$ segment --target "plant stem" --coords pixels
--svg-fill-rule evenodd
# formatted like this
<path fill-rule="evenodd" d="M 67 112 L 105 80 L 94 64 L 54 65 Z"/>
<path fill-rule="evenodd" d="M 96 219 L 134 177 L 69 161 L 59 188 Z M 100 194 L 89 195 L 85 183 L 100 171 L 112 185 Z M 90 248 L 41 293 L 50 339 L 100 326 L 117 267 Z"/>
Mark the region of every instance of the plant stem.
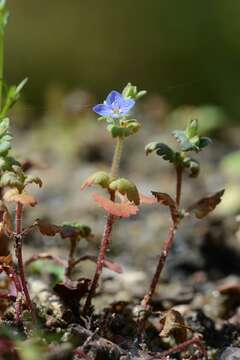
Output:
<path fill-rule="evenodd" d="M 3 93 L 3 82 L 4 64 L 4 29 L 1 29 L 0 32 L 0 112 L 1 112 L 3 105 L 3 101 L 2 97 Z"/>
<path fill-rule="evenodd" d="M 16 237 L 15 241 L 16 241 L 15 245 L 16 249 L 16 255 L 18 262 L 18 266 L 20 278 L 21 279 L 22 289 L 25 296 L 26 302 L 28 308 L 31 313 L 33 321 L 35 322 L 36 320 L 36 316 L 34 310 L 28 290 L 25 275 L 23 262 L 22 251 L 22 234 L 21 236 L 22 228 L 22 224 L 23 206 L 21 203 L 17 202 L 16 207 Z"/>
<path fill-rule="evenodd" d="M 173 221 L 170 226 L 167 238 L 164 243 L 161 252 L 156 270 L 151 282 L 150 287 L 148 292 L 144 297 L 141 304 L 146 308 L 148 307 L 155 292 L 162 271 L 165 264 L 166 259 L 172 246 L 174 238 L 175 232 L 175 227 L 173 223 Z"/>
<path fill-rule="evenodd" d="M 77 239 L 75 238 L 71 238 L 70 241 L 70 246 L 68 258 L 68 263 L 66 268 L 65 275 L 67 278 L 71 279 L 72 276 L 72 272 L 75 265 L 74 266 L 75 261 L 74 256 L 76 248 L 77 243 Z"/>
<path fill-rule="evenodd" d="M 179 167 L 176 167 L 176 174 L 177 178 L 176 185 L 176 203 L 179 208 L 181 198 L 182 182 L 182 176 L 183 170 L 181 166 L 177 166 Z"/>
<path fill-rule="evenodd" d="M 111 234 L 115 218 L 112 214 L 108 213 L 107 220 L 105 225 L 101 243 L 100 250 L 98 256 L 97 264 L 95 272 L 86 301 L 84 306 L 83 313 L 85 315 L 87 314 L 90 308 L 92 300 L 95 294 L 98 284 L 101 275 L 103 270 L 105 256 L 107 251 L 109 247 L 110 239 Z M 113 158 L 111 170 L 111 178 L 116 178 L 118 175 L 118 173 L 121 157 L 123 145 L 123 138 L 118 137 Z M 115 199 L 115 193 L 110 191 L 110 198 L 114 203 Z"/>
<path fill-rule="evenodd" d="M 151 282 L 149 290 L 142 300 L 141 304 L 146 310 L 149 306 L 156 289 L 162 271 L 169 253 L 172 247 L 176 229 L 176 227 L 173 220 L 171 220 L 171 222 L 166 240 L 164 241 L 160 256 L 158 262 L 158 264 Z M 176 201 L 177 207 L 179 206 L 181 198 L 182 182 L 182 168 L 180 167 L 176 167 L 176 174 L 177 178 L 176 183 Z M 141 334 L 145 325 L 145 319 L 143 319 L 140 323 L 140 328 L 139 330 L 140 334 Z"/>

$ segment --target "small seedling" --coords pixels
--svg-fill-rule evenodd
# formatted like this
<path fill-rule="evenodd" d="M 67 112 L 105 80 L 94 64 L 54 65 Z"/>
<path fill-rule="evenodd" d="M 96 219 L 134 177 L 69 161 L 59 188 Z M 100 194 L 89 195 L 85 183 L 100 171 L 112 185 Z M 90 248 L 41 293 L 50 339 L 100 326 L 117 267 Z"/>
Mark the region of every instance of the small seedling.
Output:
<path fill-rule="evenodd" d="M 156 291 L 160 276 L 166 262 L 166 260 L 172 247 L 176 231 L 181 222 L 189 215 L 194 215 L 197 219 L 201 219 L 207 216 L 219 204 L 224 193 L 224 190 L 218 191 L 197 201 L 185 209 L 181 208 L 182 185 L 183 175 L 186 172 L 190 178 L 195 178 L 199 175 L 200 169 L 200 163 L 189 154 L 192 152 L 198 153 L 212 142 L 209 138 L 199 136 L 198 120 L 193 120 L 188 123 L 187 128 L 183 131 L 178 130 L 173 132 L 174 136 L 179 143 L 180 151 L 175 151 L 166 144 L 155 142 L 148 144 L 145 149 L 147 155 L 155 153 L 173 165 L 176 173 L 176 193 L 174 198 L 168 194 L 162 192 L 152 191 L 152 193 L 159 203 L 169 207 L 170 215 L 170 224 L 167 238 L 164 242 L 155 272 L 151 281 L 150 286 L 141 303 L 144 310 L 144 314 L 139 321 L 139 336 L 141 337 L 144 329 L 147 315 L 148 314 L 152 299 Z M 194 337 L 190 340 L 187 340 L 162 355 L 166 356 L 183 349 L 191 344 L 202 346 L 202 342 Z M 206 353 L 204 349 L 205 357 Z"/>

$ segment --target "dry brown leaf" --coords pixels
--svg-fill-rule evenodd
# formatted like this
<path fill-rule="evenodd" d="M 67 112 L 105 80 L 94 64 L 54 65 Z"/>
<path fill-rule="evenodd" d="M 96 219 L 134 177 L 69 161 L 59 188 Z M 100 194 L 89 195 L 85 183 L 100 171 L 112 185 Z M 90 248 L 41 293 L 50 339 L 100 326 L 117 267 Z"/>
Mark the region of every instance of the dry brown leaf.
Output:
<path fill-rule="evenodd" d="M 196 218 L 201 219 L 208 215 L 211 212 L 215 209 L 217 205 L 221 202 L 223 194 L 224 194 L 225 190 L 223 189 L 213 194 L 203 198 L 198 201 L 192 205 L 187 209 L 186 210 L 187 214 L 193 212 L 196 217 Z"/>
<path fill-rule="evenodd" d="M 160 336 L 166 337 L 171 336 L 173 336 L 177 342 L 183 342 L 188 339 L 187 338 L 187 328 L 185 324 L 184 320 L 181 314 L 177 311 L 173 309 L 169 309 L 164 316 L 160 321 L 163 327 L 160 333 Z"/>
<path fill-rule="evenodd" d="M 165 193 L 152 191 L 152 193 L 156 198 L 158 202 L 164 205 L 169 207 L 171 214 L 172 219 L 175 225 L 179 224 L 180 220 L 180 216 L 178 210 L 177 205 L 174 199 L 169 195 Z"/>

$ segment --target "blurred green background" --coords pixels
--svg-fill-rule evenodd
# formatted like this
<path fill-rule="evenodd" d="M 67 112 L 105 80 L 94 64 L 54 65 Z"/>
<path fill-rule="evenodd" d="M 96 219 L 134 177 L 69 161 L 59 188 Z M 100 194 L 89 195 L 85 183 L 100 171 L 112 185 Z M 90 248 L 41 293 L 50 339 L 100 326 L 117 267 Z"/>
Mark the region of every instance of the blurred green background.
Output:
<path fill-rule="evenodd" d="M 68 90 L 77 87 L 89 90 L 102 97 L 108 89 L 121 88 L 128 80 L 151 92 L 158 93 L 165 97 L 173 107 L 183 104 L 193 104 L 197 105 L 209 103 L 222 106 L 231 119 L 237 122 L 240 114 L 239 100 L 240 96 L 240 1 L 212 0 L 195 1 L 191 0 L 124 0 L 116 2 L 108 0 L 43 0 L 39 1 L 27 0 L 9 0 L 8 5 L 11 12 L 11 16 L 7 32 L 6 47 L 7 77 L 9 82 L 16 83 L 26 76 L 31 79 L 26 91 L 27 101 L 33 104 L 35 109 L 41 111 L 45 90 L 52 84 L 63 84 Z"/>

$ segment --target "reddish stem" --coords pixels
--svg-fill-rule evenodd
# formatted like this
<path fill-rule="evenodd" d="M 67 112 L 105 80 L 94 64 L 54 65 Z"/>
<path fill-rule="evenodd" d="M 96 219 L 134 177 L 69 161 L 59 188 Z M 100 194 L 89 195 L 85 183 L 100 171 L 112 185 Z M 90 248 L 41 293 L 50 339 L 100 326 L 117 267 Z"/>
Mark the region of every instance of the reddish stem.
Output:
<path fill-rule="evenodd" d="M 16 321 L 19 322 L 20 320 L 21 308 L 22 286 L 17 274 L 15 272 L 12 266 L 4 266 L 3 268 L 10 280 L 12 280 L 15 286 L 17 294 L 15 305 L 16 313 Z"/>
<path fill-rule="evenodd" d="M 85 315 L 87 314 L 91 305 L 92 299 L 95 294 L 98 284 L 100 276 L 101 276 L 104 265 L 105 256 L 108 249 L 109 248 L 110 238 L 115 217 L 111 214 L 108 214 L 108 215 L 104 230 L 100 249 L 99 253 L 98 258 L 96 269 L 87 298 L 84 306 L 83 313 Z M 111 200 L 114 201 L 115 197 L 115 193 L 111 193 Z"/>
<path fill-rule="evenodd" d="M 158 264 L 151 282 L 149 290 L 142 300 L 141 305 L 146 309 L 148 308 L 151 302 L 153 296 L 156 290 L 157 285 L 159 281 L 160 276 L 164 266 L 169 253 L 172 247 L 175 234 L 176 227 L 173 219 L 171 219 L 171 223 L 169 229 L 167 238 L 164 242 L 159 259 Z M 179 208 L 181 198 L 182 182 L 182 167 L 176 167 L 176 173 L 177 177 L 176 184 L 176 204 Z M 145 314 L 144 317 L 140 320 L 139 325 L 139 335 L 141 336 L 145 326 L 146 316 Z"/>
<path fill-rule="evenodd" d="M 177 177 L 176 186 L 176 203 L 179 208 L 181 198 L 182 182 L 182 175 L 183 171 L 181 166 L 177 166 L 179 167 L 176 167 L 176 173 Z"/>
<path fill-rule="evenodd" d="M 153 356 L 151 359 L 158 359 L 167 360 L 169 356 L 175 353 L 184 351 L 186 349 L 190 346 L 192 345 L 196 345 L 200 350 L 201 352 L 201 356 L 202 356 L 207 360 L 208 358 L 207 352 L 204 345 L 201 340 L 197 337 L 193 337 L 192 339 L 187 340 L 182 343 L 177 345 L 166 351 L 165 351 L 158 355 Z"/>
<path fill-rule="evenodd" d="M 155 292 L 162 271 L 165 264 L 166 259 L 172 246 L 174 238 L 175 231 L 175 227 L 173 221 L 170 226 L 167 238 L 164 243 L 161 252 L 156 270 L 151 282 L 150 287 L 148 292 L 144 297 L 141 303 L 143 307 L 147 308 L 149 305 Z"/>
<path fill-rule="evenodd" d="M 22 251 L 22 234 L 21 236 L 22 228 L 22 224 L 23 206 L 21 203 L 17 202 L 16 209 L 16 237 L 15 242 L 16 240 L 15 247 L 16 255 L 18 262 L 18 266 L 20 278 L 21 279 L 22 289 L 25 296 L 27 306 L 32 316 L 33 321 L 36 322 L 36 316 L 34 310 L 28 290 L 25 275 L 23 262 Z"/>

